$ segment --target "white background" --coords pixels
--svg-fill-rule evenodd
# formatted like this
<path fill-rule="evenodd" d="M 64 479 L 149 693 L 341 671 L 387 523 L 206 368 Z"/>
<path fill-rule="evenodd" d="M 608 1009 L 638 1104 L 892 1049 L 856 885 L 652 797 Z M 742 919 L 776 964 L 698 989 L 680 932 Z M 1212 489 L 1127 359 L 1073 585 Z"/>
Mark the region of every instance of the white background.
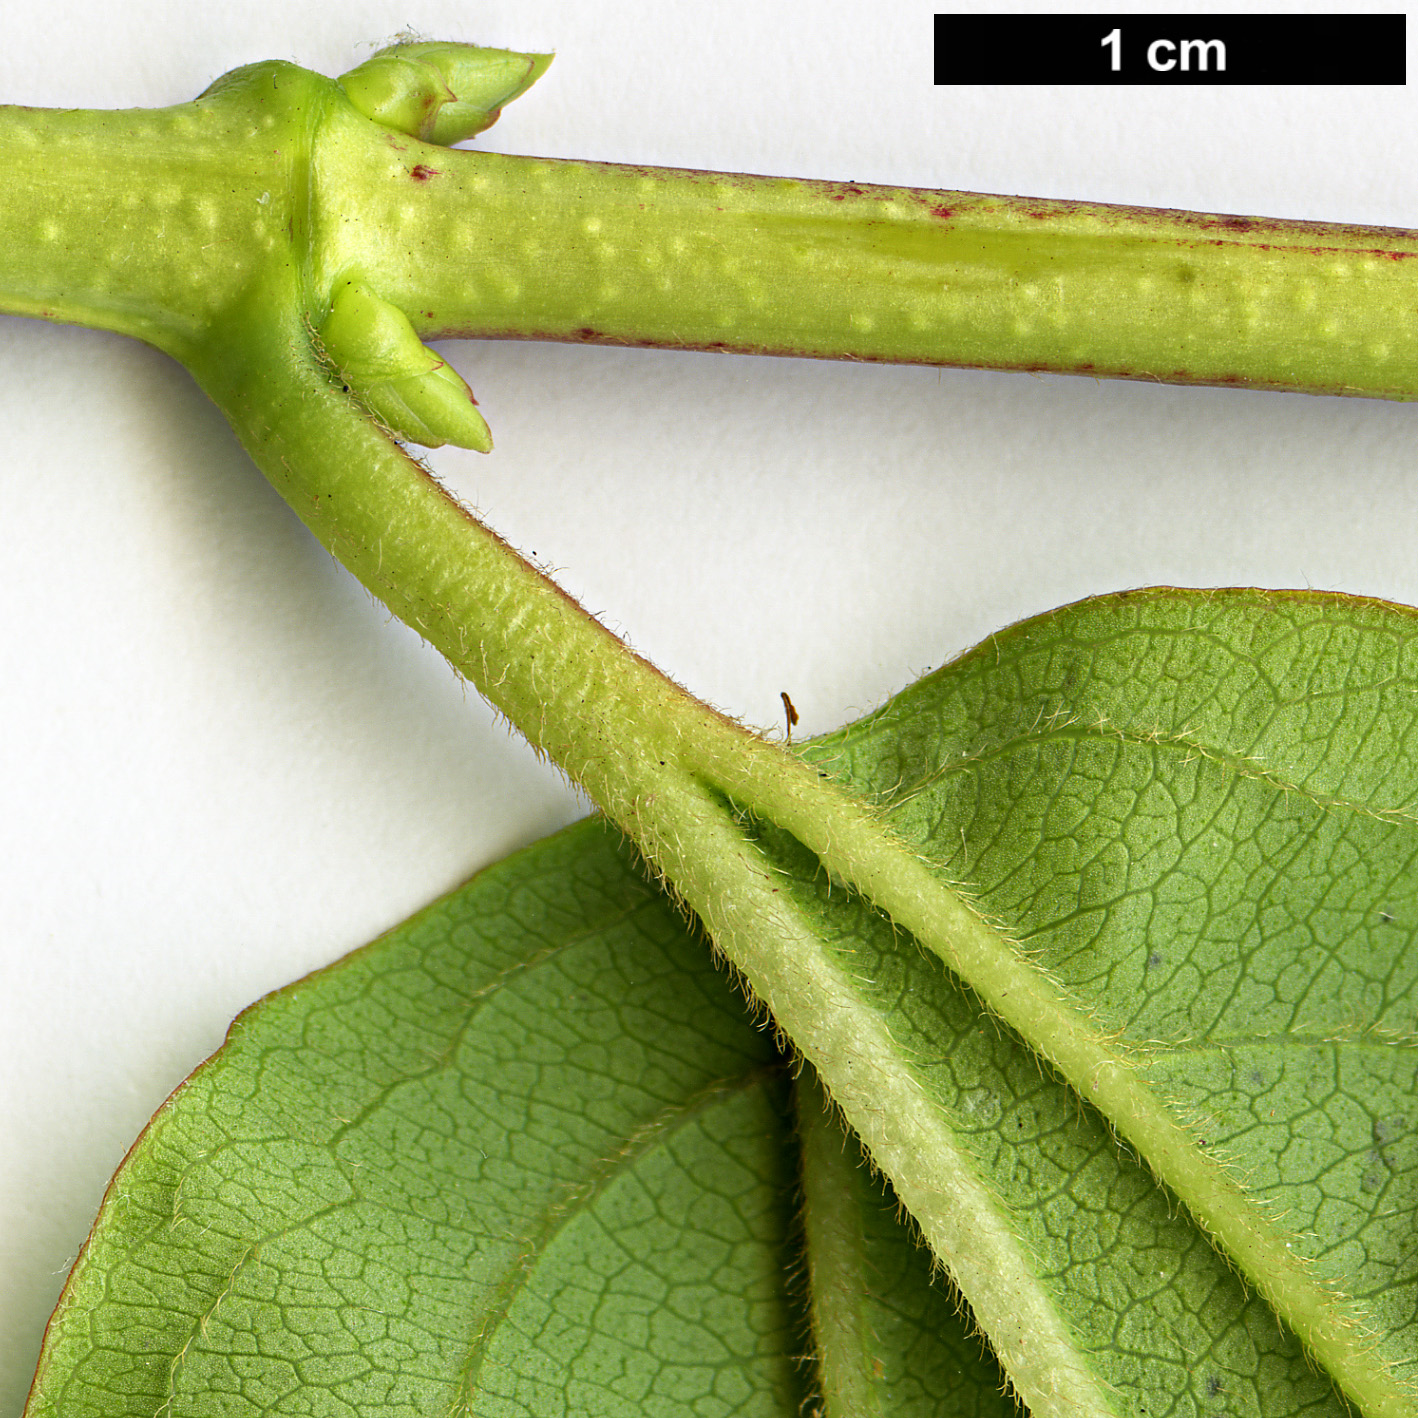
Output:
<path fill-rule="evenodd" d="M 469 873 L 585 810 L 429 653 L 341 574 L 271 493 L 183 372 L 148 349 L 115 337 L 0 317 L 0 1224 L 0 1415 L 17 1412 L 48 1312 L 113 1168 L 148 1116 L 251 1000 L 373 936 Z M 685 684 L 748 722 L 774 728 L 786 688 L 811 732 L 836 726 L 1005 623 L 1091 593 L 1147 584 L 1312 586 L 1418 602 L 1418 411 L 1401 405 L 979 373 L 493 343 L 452 346 L 499 441 L 494 456 L 438 455 L 439 472 L 512 540 L 562 571 L 567 586 Z M 46 0 L 0 11 L 0 99 L 44 106 L 164 105 L 190 98 L 227 68 L 271 57 L 339 73 L 408 26 L 426 36 L 560 52 L 550 72 L 479 144 L 496 150 L 1398 225 L 1418 225 L 1418 100 L 1413 89 L 934 89 L 931 13 L 972 7 L 875 0 L 719 0 L 698 7 L 636 0 L 357 0 L 205 6 L 177 0 Z M 1344 8 L 1256 0 L 1207 12 Z"/>

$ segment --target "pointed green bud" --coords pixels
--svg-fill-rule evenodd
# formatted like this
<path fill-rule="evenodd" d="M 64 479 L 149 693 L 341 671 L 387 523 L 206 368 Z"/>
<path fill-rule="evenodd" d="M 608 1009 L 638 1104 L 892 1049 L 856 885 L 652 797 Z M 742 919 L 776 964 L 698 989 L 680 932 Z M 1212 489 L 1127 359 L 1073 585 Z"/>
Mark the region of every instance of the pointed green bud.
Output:
<path fill-rule="evenodd" d="M 338 80 L 357 111 L 388 128 L 434 143 L 448 145 L 476 135 L 495 123 L 503 106 L 520 96 L 545 72 L 553 56 L 445 43 L 408 43 L 385 49 Z"/>
<path fill-rule="evenodd" d="M 434 352 L 422 344 L 404 312 L 351 279 L 337 286 L 329 314 L 319 332 L 326 351 L 351 389 L 395 436 L 431 448 L 450 444 L 490 453 L 493 439 L 468 386 L 454 370 Z"/>
<path fill-rule="evenodd" d="M 442 361 L 428 373 L 377 383 L 360 392 L 373 413 L 398 437 L 432 449 L 449 443 L 483 453 L 491 452 L 493 445 L 490 429 L 475 405 L 471 390 L 451 366 Z"/>

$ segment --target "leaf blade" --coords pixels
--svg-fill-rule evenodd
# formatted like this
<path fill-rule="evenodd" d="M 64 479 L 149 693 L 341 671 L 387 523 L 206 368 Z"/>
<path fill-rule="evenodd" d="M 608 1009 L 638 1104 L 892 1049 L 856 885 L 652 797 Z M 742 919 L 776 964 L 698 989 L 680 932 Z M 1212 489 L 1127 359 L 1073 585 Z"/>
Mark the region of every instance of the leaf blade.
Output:
<path fill-rule="evenodd" d="M 1107 984 L 1098 920 L 1111 919 L 1111 947 L 1140 979 L 1154 955 L 1149 938 L 1177 942 L 1178 912 L 1154 922 L 1134 909 L 1156 883 L 1198 891 L 1227 885 L 1223 857 L 1160 861 L 1156 804 L 1210 773 L 1222 798 L 1253 796 L 1239 834 L 1264 860 L 1276 842 L 1314 844 L 1315 832 L 1275 821 L 1276 806 L 1328 814 L 1389 844 L 1386 889 L 1414 880 L 1405 805 L 1413 799 L 1412 773 L 1391 746 L 1412 740 L 1412 612 L 1343 598 L 1246 592 L 1186 593 L 1163 591 L 1089 601 L 1014 628 L 812 751 L 860 789 L 885 794 L 897 830 L 952 877 L 969 877 L 986 911 L 1009 929 L 1126 1050 L 1156 1052 L 1179 1040 L 1178 1032 L 1134 1036 Z M 1329 952 L 1331 1014 L 1374 1027 L 1413 1032 L 1412 961 L 1387 954 L 1388 978 L 1404 987 L 1380 1001 L 1350 939 Z M 1387 1332 L 1379 1364 L 1359 1343 L 1347 1343 L 1368 1412 L 1411 1412 L 1412 1336 Z M 1322 923 L 1326 877 L 1293 851 L 1270 863 L 1273 891 L 1292 898 Z M 1194 1026 L 1219 997 L 1188 996 L 1183 979 L 1165 993 L 1139 992 Z M 1291 962 L 1305 941 L 1275 933 L 1262 902 L 1248 919 L 1258 947 Z M 1363 734 L 1336 733 L 1335 696 L 1356 711 Z M 1247 897 L 1234 891 L 1227 929 L 1244 928 Z M 1350 1278 L 1321 1266 L 1319 1296 Z M 1274 674 L 1275 647 L 1287 647 L 1288 680 Z M 1100 793 L 1099 784 L 1124 793 L 1126 811 Z M 1264 1196 L 1273 1216 L 1294 1197 Z M 1328 1324 L 1342 1330 L 1346 1310 L 1338 1304 Z M 1226 949 L 1224 928 L 1219 940 L 1192 944 Z M 1268 1244 L 1284 1248 L 1288 1227 Z"/>
<path fill-rule="evenodd" d="M 778 1279 L 791 1216 L 781 1114 L 784 1084 L 773 1047 L 663 902 L 628 870 L 603 828 L 589 823 L 483 877 L 384 941 L 252 1009 L 233 1028 L 231 1044 L 174 1097 L 119 1176 L 55 1320 L 29 1411 L 35 1414 L 279 1411 L 425 1413 L 455 1408 L 478 1325 L 501 1303 L 510 1319 L 487 1325 L 478 1397 L 506 1412 L 549 1412 L 533 1346 L 509 1347 L 508 1336 L 541 1297 L 520 1279 L 535 1252 L 534 1282 L 551 1283 L 558 1244 L 588 1217 L 623 1248 L 635 1235 L 634 1187 L 654 1184 L 659 1212 L 638 1222 L 667 1231 L 713 1199 L 714 1179 L 736 1181 L 717 1213 L 721 1303 L 693 1305 L 697 1276 L 681 1285 L 675 1344 L 648 1351 L 652 1370 L 604 1380 L 624 1337 L 604 1328 L 634 1301 L 603 1275 L 604 1313 L 582 1321 L 571 1364 L 557 1382 L 568 1412 L 674 1412 L 692 1390 L 706 1412 L 795 1413 L 799 1395 L 790 1307 Z M 647 1265 L 622 1263 L 620 1279 L 656 1284 L 653 1244 Z M 581 1258 L 560 1265 L 562 1286 L 595 1280 Z M 590 1097 L 567 1090 L 576 1071 L 601 1081 Z M 455 1055 L 472 1040 L 484 1045 L 475 1068 Z M 456 1114 L 451 1141 L 428 1135 Z M 274 1084 L 282 1060 L 296 1067 Z"/>

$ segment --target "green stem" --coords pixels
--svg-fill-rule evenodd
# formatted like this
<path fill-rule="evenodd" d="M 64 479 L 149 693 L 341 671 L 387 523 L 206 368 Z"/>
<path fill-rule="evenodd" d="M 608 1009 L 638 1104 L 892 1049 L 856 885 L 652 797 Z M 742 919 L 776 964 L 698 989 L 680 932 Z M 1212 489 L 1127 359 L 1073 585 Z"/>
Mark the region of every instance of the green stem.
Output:
<path fill-rule="evenodd" d="M 270 64 L 234 72 L 194 102 L 163 110 L 89 111 L 0 107 L 0 164 L 7 177 L 0 208 L 0 310 L 107 329 L 135 336 L 186 361 L 196 353 L 222 315 L 278 270 L 300 264 L 312 133 L 329 98 L 330 82 L 289 65 Z"/>
<path fill-rule="evenodd" d="M 1418 349 L 1394 328 L 1393 314 L 1418 302 L 1418 239 L 1412 233 L 924 190 L 450 152 L 403 140 L 399 149 L 371 150 L 364 133 L 345 123 L 321 136 L 338 179 L 315 187 L 316 234 L 324 285 L 355 269 L 410 315 L 423 335 L 534 338 L 969 366 L 1408 398 L 1418 396 Z"/>
<path fill-rule="evenodd" d="M 1406 398 L 1418 397 L 1418 350 L 1394 319 L 1418 303 L 1418 239 L 1411 232 L 932 191 L 454 152 L 387 129 L 356 114 L 331 81 L 284 64 L 238 70 L 191 105 L 114 114 L 0 108 L 0 158 L 10 179 L 0 219 L 0 309 L 122 330 L 186 358 L 217 318 L 272 263 L 300 262 L 312 321 L 321 322 L 337 282 L 357 276 L 409 316 L 419 335 L 535 338 L 987 367 Z"/>

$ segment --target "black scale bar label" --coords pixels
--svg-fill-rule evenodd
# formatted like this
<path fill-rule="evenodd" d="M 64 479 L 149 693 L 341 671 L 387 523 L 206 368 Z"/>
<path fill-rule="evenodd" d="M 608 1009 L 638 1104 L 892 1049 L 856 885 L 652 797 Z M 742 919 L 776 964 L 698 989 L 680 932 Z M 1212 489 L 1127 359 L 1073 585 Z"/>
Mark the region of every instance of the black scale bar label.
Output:
<path fill-rule="evenodd" d="M 934 15 L 935 84 L 1034 84 L 1347 85 L 1404 84 L 1406 80 L 1406 16 L 1349 14 L 1181 15 L 1136 13 L 1123 15 Z"/>

